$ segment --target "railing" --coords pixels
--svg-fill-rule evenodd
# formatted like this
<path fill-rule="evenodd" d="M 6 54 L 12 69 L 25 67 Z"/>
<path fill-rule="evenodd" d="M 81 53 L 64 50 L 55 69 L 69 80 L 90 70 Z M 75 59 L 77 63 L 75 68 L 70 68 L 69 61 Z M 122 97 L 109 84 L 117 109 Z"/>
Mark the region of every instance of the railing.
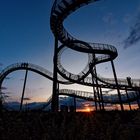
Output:
<path fill-rule="evenodd" d="M 34 71 L 36 71 L 49 78 L 53 80 L 53 73 L 40 66 L 33 64 L 29 63 L 25 63 L 21 62 L 23 63 L 17 63 L 10 65 L 3 70 L 1 71 L 0 76 L 0 81 L 4 79 L 2 78 L 5 78 L 6 75 L 12 71 L 14 71 L 20 69 L 30 69 Z M 68 81 L 66 81 L 63 77 L 59 76 L 58 79 L 60 81 L 68 83 Z"/>
<path fill-rule="evenodd" d="M 61 76 L 71 81 L 75 81 L 76 82 L 80 79 L 86 78 L 83 76 L 90 71 L 89 66 L 89 64 L 94 62 L 95 64 L 98 63 L 107 61 L 113 59 L 117 56 L 117 49 L 113 46 L 108 44 L 92 43 L 86 42 L 83 44 L 82 42 L 84 41 L 75 42 L 78 41 L 78 40 L 68 33 L 66 29 L 63 26 L 63 20 L 71 13 L 76 9 L 86 4 L 87 2 L 86 0 L 84 1 L 75 1 L 75 3 L 71 0 L 58 0 L 57 2 L 56 0 L 52 8 L 51 17 L 51 25 L 54 35 L 58 35 L 58 38 L 63 44 L 68 45 L 66 46 L 75 50 L 84 51 L 88 53 L 92 53 L 94 54 L 90 54 L 89 62 L 88 63 L 84 70 L 82 71 L 77 75 L 71 73 L 64 69 L 60 62 L 60 58 L 63 51 L 61 53 L 61 51 L 59 52 L 57 65 Z M 96 52 L 100 54 L 104 54 L 101 56 L 96 58 L 90 57 L 95 54 L 93 53 Z M 88 3 L 93 1 L 91 0 L 92 1 L 88 1 Z M 95 58 L 96 60 L 96 61 L 94 60 Z M 69 8 L 69 12 L 68 10 Z M 80 50 L 81 49 L 83 50 Z"/>
<path fill-rule="evenodd" d="M 94 97 L 94 96 L 93 92 L 80 91 L 76 90 L 64 89 L 60 89 L 59 92 L 60 96 L 62 94 L 68 95 L 72 95 L 77 97 L 86 99 L 86 100 L 90 99 L 88 100 L 95 100 Z M 117 93 L 115 94 L 111 93 L 113 94 L 105 93 L 107 94 L 103 94 L 103 102 L 110 103 L 120 102 L 119 101 L 118 95 Z M 131 92 L 128 92 L 129 100 L 133 100 L 132 101 L 136 99 L 138 97 L 135 95 L 135 91 Z M 122 101 L 124 102 L 128 102 L 128 98 L 127 98 L 126 94 L 122 93 L 121 92 Z M 98 98 L 97 99 L 98 101 Z"/>

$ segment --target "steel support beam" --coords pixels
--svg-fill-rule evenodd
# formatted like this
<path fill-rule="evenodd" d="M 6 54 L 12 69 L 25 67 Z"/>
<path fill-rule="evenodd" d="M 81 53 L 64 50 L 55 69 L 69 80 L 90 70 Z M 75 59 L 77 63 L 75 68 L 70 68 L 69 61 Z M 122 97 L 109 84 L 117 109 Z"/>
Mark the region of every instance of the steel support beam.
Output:
<path fill-rule="evenodd" d="M 76 111 L 76 97 L 73 97 L 74 109 L 75 113 Z"/>
<path fill-rule="evenodd" d="M 140 92 L 139 91 L 135 91 L 137 92 L 135 93 L 137 97 L 137 103 L 140 110 L 140 94 L 139 96 Z"/>
<path fill-rule="evenodd" d="M 27 80 L 28 70 L 27 68 L 25 75 L 23 88 L 21 100 L 20 107 L 20 112 L 22 109 L 23 103 L 25 91 L 26 84 Z"/>
<path fill-rule="evenodd" d="M 117 77 L 114 64 L 113 60 L 111 60 L 111 63 L 113 72 L 116 85 L 119 99 L 120 103 L 121 110 L 123 111 L 124 110 L 122 101 L 121 96 L 121 94 L 119 88 Z"/>
<path fill-rule="evenodd" d="M 58 39 L 59 38 L 55 37 L 55 42 L 54 55 L 53 64 L 54 62 L 53 75 L 53 91 L 52 96 L 51 111 L 54 112 L 58 112 L 58 98 L 57 89 L 58 91 L 57 86 L 58 86 L 57 83 L 57 55 L 58 43 Z"/>
<path fill-rule="evenodd" d="M 99 86 L 97 78 L 95 80 L 95 81 L 97 85 L 96 88 L 98 99 L 99 101 L 98 102 L 100 110 L 102 109 L 101 106 L 101 100 L 99 92 Z M 94 65 L 94 72 L 96 76 L 97 77 L 96 67 Z"/>
<path fill-rule="evenodd" d="M 127 88 L 124 90 L 126 90 L 126 94 L 128 101 L 130 111 L 131 109 L 132 111 L 130 99 L 128 95 Z"/>
<path fill-rule="evenodd" d="M 92 79 L 93 87 L 93 92 L 94 96 L 95 108 L 96 112 L 98 110 L 97 105 L 97 100 L 96 91 L 94 85 L 94 75 L 92 70 L 91 72 Z"/>
<path fill-rule="evenodd" d="M 101 101 L 102 105 L 102 109 L 105 110 L 104 107 L 103 97 L 102 92 L 102 88 L 100 86 L 99 90 L 100 89 Z"/>

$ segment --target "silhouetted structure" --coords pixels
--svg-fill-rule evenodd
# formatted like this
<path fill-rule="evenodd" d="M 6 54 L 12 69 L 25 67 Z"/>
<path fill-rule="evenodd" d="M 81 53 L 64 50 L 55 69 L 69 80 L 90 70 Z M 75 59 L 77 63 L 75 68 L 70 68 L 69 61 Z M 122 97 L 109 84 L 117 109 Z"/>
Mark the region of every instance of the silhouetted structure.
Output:
<path fill-rule="evenodd" d="M 23 100 L 24 98 L 25 88 L 27 80 L 27 78 L 28 70 L 26 70 L 24 82 L 22 94 L 20 107 L 20 112 L 22 110 Z M 27 64 L 27 66 L 28 66 L 28 65 Z"/>
<path fill-rule="evenodd" d="M 53 81 L 53 91 L 52 95 L 48 100 L 46 104 L 41 108 L 44 109 L 51 102 L 51 108 L 52 112 L 57 112 L 59 109 L 59 95 L 66 95 L 74 97 L 74 110 L 76 110 L 76 98 L 80 98 L 91 101 L 94 101 L 95 105 L 95 110 L 104 110 L 106 103 L 116 104 L 120 104 L 121 111 L 125 109 L 124 108 L 123 103 L 128 103 L 131 111 L 131 102 L 136 101 L 140 109 L 140 101 L 139 103 L 140 95 L 140 79 L 132 79 L 128 76 L 127 79 L 121 79 L 117 78 L 117 76 L 113 60 L 118 56 L 117 49 L 113 46 L 108 44 L 94 43 L 88 43 L 77 39 L 70 35 L 63 26 L 63 22 L 65 19 L 67 17 L 77 9 L 92 2 L 95 2 L 99 0 L 55 0 L 51 11 L 50 22 L 50 26 L 55 39 L 54 46 L 54 57 L 53 62 L 54 64 L 53 73 L 52 73 L 45 69 L 41 67 L 34 64 L 26 63 L 19 63 L 11 65 L 4 69 L 0 74 L 0 89 L 1 91 L 3 81 L 8 74 L 14 71 L 19 70 L 26 70 L 25 78 L 21 100 L 20 111 L 22 108 L 25 88 L 26 86 L 27 72 L 32 71 L 37 73 Z M 78 75 L 69 72 L 62 66 L 61 61 L 61 55 L 67 47 L 79 52 L 87 53 L 88 57 L 88 62 L 83 71 L 81 71 Z M 112 70 L 114 77 L 113 79 L 100 77 L 97 73 L 96 69 L 96 65 L 105 62 L 111 62 Z M 93 92 L 88 92 L 72 90 L 64 89 L 59 89 L 59 84 L 72 84 L 75 83 L 93 87 Z M 110 94 L 109 93 L 104 94 L 102 89 L 104 88 L 113 90 L 112 89 L 117 91 L 117 94 Z M 92 77 L 88 77 L 89 74 Z M 123 90 L 124 94 L 121 93 Z"/>
<path fill-rule="evenodd" d="M 96 110 L 98 110 L 98 105 L 100 110 L 104 109 L 103 99 L 102 92 L 102 88 L 98 82 L 99 81 L 105 84 L 106 84 L 107 87 L 116 89 L 117 91 L 121 110 L 124 110 L 123 105 L 123 103 L 120 90 L 122 88 L 126 90 L 127 90 L 128 87 L 132 87 L 131 81 L 130 78 L 127 78 L 128 83 L 127 88 L 125 84 L 123 86 L 119 84 L 116 73 L 115 68 L 113 61 L 117 56 L 118 54 L 116 49 L 114 46 L 106 44 L 94 43 L 89 43 L 82 41 L 78 40 L 72 36 L 67 32 L 63 26 L 63 22 L 67 16 L 68 16 L 77 9 L 92 2 L 95 2 L 99 0 L 84 0 L 80 1 L 66 0 L 55 0 L 54 4 L 52 8 L 50 21 L 51 29 L 55 37 L 55 42 L 54 63 L 54 75 L 53 88 L 52 107 L 52 111 L 54 111 L 58 110 L 58 100 L 56 90 L 57 92 L 57 72 L 63 77 L 71 82 L 76 83 L 78 83 L 85 80 L 89 73 L 91 73 L 92 77 L 92 83 L 94 96 L 95 106 Z M 57 55 L 58 57 L 62 49 L 66 46 L 76 51 L 88 53 L 89 57 L 89 61 L 85 69 L 79 75 L 75 75 L 69 72 L 65 69 L 62 67 L 61 63 L 57 63 L 57 61 L 61 61 L 57 59 Z M 114 77 L 114 82 L 113 84 L 105 81 L 101 79 L 98 76 L 96 72 L 96 65 L 100 63 L 106 62 L 110 60 L 112 68 Z M 58 39 L 62 44 L 65 44 L 59 47 L 58 46 Z M 129 99 L 128 95 L 126 92 L 128 100 L 130 100 Z M 99 56 L 96 54 L 99 54 L 103 56 Z"/>

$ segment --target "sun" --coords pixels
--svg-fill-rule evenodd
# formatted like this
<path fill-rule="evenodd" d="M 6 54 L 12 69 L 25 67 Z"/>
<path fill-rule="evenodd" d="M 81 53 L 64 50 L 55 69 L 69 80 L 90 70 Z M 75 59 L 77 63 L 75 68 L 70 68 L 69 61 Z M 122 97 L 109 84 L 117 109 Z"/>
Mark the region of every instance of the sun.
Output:
<path fill-rule="evenodd" d="M 91 112 L 90 108 L 88 107 L 84 110 L 87 112 Z"/>

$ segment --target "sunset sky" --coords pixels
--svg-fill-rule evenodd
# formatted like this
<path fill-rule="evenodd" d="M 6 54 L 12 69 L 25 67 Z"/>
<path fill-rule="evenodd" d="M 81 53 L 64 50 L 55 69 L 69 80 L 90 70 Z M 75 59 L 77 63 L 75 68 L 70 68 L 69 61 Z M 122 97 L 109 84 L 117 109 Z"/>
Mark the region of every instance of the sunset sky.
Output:
<path fill-rule="evenodd" d="M 123 78 L 129 76 L 133 78 L 140 78 L 140 55 L 139 57 L 140 49 L 140 0 L 100 0 L 100 1 L 93 3 L 81 8 L 72 14 L 65 20 L 64 25 L 70 34 L 79 39 L 84 41 L 101 43 L 105 43 L 114 45 L 117 48 L 119 56 L 114 61 L 118 77 Z M 0 0 L 0 70 L 4 69 L 8 65 L 19 62 L 27 62 L 31 63 L 36 64 L 45 68 L 48 70 L 52 71 L 53 67 L 53 59 L 54 41 L 54 37 L 50 29 L 50 14 L 53 0 Z M 52 89 L 52 82 L 37 74 L 29 72 L 28 77 L 26 91 L 26 97 L 30 98 L 34 101 L 44 101 L 51 95 Z M 65 68 L 71 72 L 75 73 L 79 73 L 83 69 L 87 62 L 87 54 L 84 54 L 68 49 L 62 54 L 62 63 Z M 19 72 L 14 72 L 8 76 L 7 80 L 4 80 L 3 87 L 6 87 L 6 90 L 2 90 L 10 96 L 9 99 L 16 99 L 22 92 L 23 80 L 25 71 L 17 71 Z M 113 77 L 111 67 L 109 62 L 97 66 L 97 70 L 98 74 L 109 78 Z M 75 85 L 71 86 L 65 86 L 61 85 L 61 88 L 68 88 L 82 90 L 87 91 L 91 91 L 92 89 L 88 87 L 79 86 Z"/>

